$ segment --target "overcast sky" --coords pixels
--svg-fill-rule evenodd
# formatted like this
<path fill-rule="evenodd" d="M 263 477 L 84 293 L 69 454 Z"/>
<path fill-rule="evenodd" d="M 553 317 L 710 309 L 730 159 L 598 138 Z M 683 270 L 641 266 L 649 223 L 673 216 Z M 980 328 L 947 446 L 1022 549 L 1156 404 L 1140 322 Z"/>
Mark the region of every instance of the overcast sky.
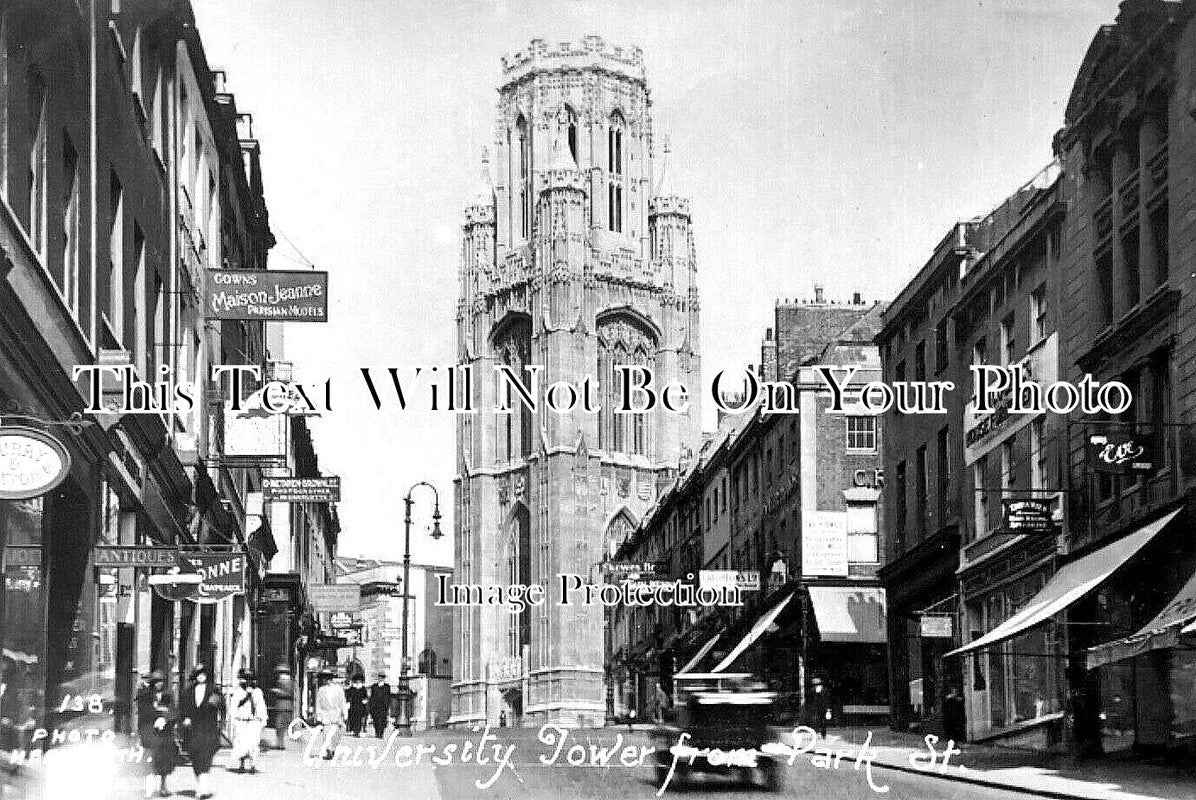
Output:
<path fill-rule="evenodd" d="M 1047 163 L 1079 61 L 1099 26 L 1114 21 L 1118 0 L 865 0 L 704 2 L 531 2 L 428 0 L 193 0 L 210 66 L 226 70 L 240 110 L 251 113 L 262 148 L 267 201 L 278 244 L 270 257 L 273 269 L 304 266 L 289 241 L 330 276 L 330 322 L 286 325 L 287 348 L 300 380 L 334 379 L 334 412 L 313 425 L 324 471 L 343 476 L 341 554 L 402 558 L 403 494 L 418 479 L 438 485 L 450 531 L 455 426 L 450 414 L 374 411 L 357 368 L 453 363 L 461 211 L 476 180 L 480 150 L 491 142 L 501 55 L 525 47 L 529 39 L 576 40 L 589 33 L 644 48 L 656 132 L 671 137 L 670 182 L 691 197 L 702 297 L 702 346 L 706 381 L 716 370 L 754 363 L 776 298 L 811 296 L 815 280 L 838 298 L 890 299 L 911 277 L 954 221 L 984 214 Z M 428 537 L 431 495 L 417 495 L 414 559 L 451 564 L 451 536 L 433 547 Z"/>

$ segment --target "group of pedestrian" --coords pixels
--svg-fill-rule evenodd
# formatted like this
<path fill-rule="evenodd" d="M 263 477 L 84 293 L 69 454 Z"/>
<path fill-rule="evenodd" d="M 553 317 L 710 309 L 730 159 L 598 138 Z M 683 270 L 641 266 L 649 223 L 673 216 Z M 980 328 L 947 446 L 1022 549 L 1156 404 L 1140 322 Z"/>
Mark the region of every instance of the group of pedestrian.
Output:
<path fill-rule="evenodd" d="M 318 676 L 318 686 L 315 709 L 316 722 L 323 727 L 332 731 L 325 736 L 324 759 L 331 759 L 341 731 L 347 726 L 348 732 L 358 738 L 365 732 L 367 719 L 371 721 L 377 738 L 383 738 L 390 716 L 390 710 L 394 696 L 384 673 L 379 673 L 375 683 L 367 689 L 362 673 L 354 675 L 347 690 L 336 681 L 331 671 L 323 671 Z"/>
<path fill-rule="evenodd" d="M 185 752 L 190 761 L 196 782 L 195 796 L 201 800 L 213 797 L 209 776 L 215 756 L 221 745 L 221 724 L 227 709 L 220 688 L 211 682 L 207 666 L 198 663 L 189 673 L 187 684 L 177 702 L 166 687 L 166 675 L 160 670 L 153 671 L 138 692 L 136 699 L 139 738 L 147 757 L 144 796 L 170 796 L 167 779 Z M 232 729 L 232 757 L 236 772 L 256 773 L 256 757 L 267 720 L 266 701 L 253 673 L 242 669 L 237 675 L 237 685 L 230 697 Z"/>

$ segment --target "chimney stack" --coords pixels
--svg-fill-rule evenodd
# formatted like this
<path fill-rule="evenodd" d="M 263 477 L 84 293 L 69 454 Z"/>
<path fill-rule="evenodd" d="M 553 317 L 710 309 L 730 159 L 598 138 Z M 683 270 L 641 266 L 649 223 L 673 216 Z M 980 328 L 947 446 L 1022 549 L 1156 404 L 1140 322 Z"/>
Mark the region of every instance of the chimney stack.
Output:
<path fill-rule="evenodd" d="M 816 284 L 814 287 L 815 298 L 814 299 L 815 303 L 824 303 L 824 291 L 822 286 Z"/>
<path fill-rule="evenodd" d="M 862 305 L 862 300 L 861 293 L 856 291 L 853 295 L 853 305 Z"/>

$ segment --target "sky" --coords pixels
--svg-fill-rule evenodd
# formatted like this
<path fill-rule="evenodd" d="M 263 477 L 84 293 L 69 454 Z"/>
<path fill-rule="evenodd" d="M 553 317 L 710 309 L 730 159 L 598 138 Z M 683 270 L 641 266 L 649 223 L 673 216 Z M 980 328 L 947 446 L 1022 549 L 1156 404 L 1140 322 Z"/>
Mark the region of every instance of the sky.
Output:
<path fill-rule="evenodd" d="M 330 306 L 328 323 L 282 323 L 298 382 L 333 381 L 333 409 L 312 423 L 323 472 L 342 476 L 340 554 L 396 559 L 403 556 L 403 497 L 415 481 L 430 481 L 440 492 L 446 537 L 431 541 L 432 492 L 416 489 L 412 541 L 415 562 L 452 564 L 451 515 L 455 438 L 452 414 L 373 407 L 359 371 L 455 362 L 455 314 L 462 211 L 477 180 L 481 149 L 491 142 L 501 56 L 524 48 L 532 38 L 574 42 L 589 34 L 643 48 L 656 133 L 670 137 L 670 188 L 690 197 L 699 272 L 704 375 L 754 364 L 777 298 L 809 298 L 817 281 L 831 298 L 891 299 L 916 272 L 954 221 L 985 214 L 1047 164 L 1077 68 L 1098 26 L 1114 21 L 1118 0 L 824 0 L 693 0 L 689 2 L 556 0 L 192 0 L 210 67 L 224 70 L 240 111 L 251 113 L 261 148 L 266 197 L 277 244 L 270 256 L 271 269 L 328 269 Z"/>

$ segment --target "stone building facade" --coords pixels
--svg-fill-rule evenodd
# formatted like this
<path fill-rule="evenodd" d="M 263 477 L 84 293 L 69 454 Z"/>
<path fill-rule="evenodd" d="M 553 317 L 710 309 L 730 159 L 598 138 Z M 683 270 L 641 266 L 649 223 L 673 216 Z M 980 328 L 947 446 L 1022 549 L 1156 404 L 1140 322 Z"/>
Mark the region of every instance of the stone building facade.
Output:
<path fill-rule="evenodd" d="M 654 169 L 654 139 L 642 53 L 590 36 L 575 44 L 538 41 L 503 61 L 492 161 L 484 160 L 480 187 L 465 214 L 458 313 L 459 364 L 471 367 L 477 415 L 463 415 L 458 423 L 456 498 L 456 581 L 465 584 L 547 583 L 554 586 L 560 572 L 596 577 L 596 565 L 636 526 L 698 436 L 699 304 L 688 200 L 665 191 Z M 482 722 L 600 724 L 604 717 L 602 608 L 548 604 L 517 615 L 497 607 L 459 608 L 455 627 L 452 723 Z M 655 388 L 680 381 L 692 394 L 688 412 L 613 413 L 620 383 L 619 364 L 650 368 Z M 561 413 L 527 409 L 508 385 L 499 390 L 494 367 L 511 366 L 539 401 L 554 381 L 594 381 L 601 411 Z M 499 400 L 514 399 L 513 412 L 495 411 Z M 538 382 L 522 367 L 542 364 Z"/>

